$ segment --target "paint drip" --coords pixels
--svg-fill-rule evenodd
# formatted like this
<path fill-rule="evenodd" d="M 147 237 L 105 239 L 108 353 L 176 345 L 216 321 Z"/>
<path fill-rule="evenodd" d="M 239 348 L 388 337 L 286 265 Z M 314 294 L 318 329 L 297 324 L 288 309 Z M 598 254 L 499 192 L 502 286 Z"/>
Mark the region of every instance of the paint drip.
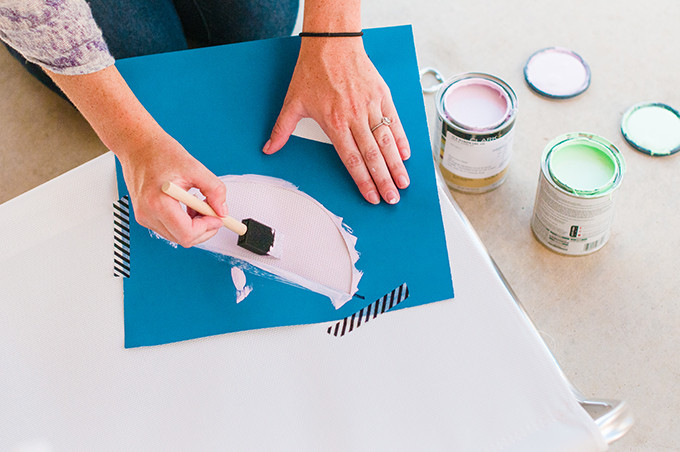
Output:
<path fill-rule="evenodd" d="M 235 266 L 231 268 L 231 274 L 232 280 L 236 290 L 236 303 L 239 303 L 245 299 L 252 291 L 252 286 L 246 286 L 246 277 L 244 272 L 239 266 Z"/>
<path fill-rule="evenodd" d="M 440 87 L 436 98 L 437 116 L 437 125 L 433 139 L 434 153 L 443 177 L 449 187 L 463 192 L 482 193 L 498 187 L 505 180 L 511 156 L 514 125 L 517 112 L 517 100 L 514 92 L 505 82 L 491 75 L 480 73 L 466 73 L 451 78 Z"/>
<path fill-rule="evenodd" d="M 610 234 L 614 210 L 614 196 L 622 180 L 625 169 L 625 163 L 617 148 L 608 140 L 589 133 L 571 133 L 559 137 L 549 143 L 543 153 L 536 197 L 531 225 L 532 230 L 537 239 L 548 248 L 559 253 L 570 255 L 585 255 L 601 249 L 607 242 Z"/>

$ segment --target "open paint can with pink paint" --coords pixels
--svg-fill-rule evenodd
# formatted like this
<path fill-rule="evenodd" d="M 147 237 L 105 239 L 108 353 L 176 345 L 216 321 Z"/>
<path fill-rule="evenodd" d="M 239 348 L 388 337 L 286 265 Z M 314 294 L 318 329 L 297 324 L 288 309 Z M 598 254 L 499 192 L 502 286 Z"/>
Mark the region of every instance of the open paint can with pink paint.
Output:
<path fill-rule="evenodd" d="M 435 156 L 444 179 L 449 187 L 463 192 L 480 193 L 492 190 L 502 184 L 507 174 L 512 151 L 513 129 L 517 112 L 517 98 L 510 86 L 500 79 L 488 74 L 471 72 L 458 75 L 448 80 L 440 87 L 436 97 L 437 121 L 433 143 Z"/>
<path fill-rule="evenodd" d="M 615 195 L 621 183 L 625 170 L 625 162 L 617 148 L 607 140 L 591 133 L 571 133 L 557 137 L 547 145 L 542 155 L 541 166 L 531 226 L 533 233 L 539 241 L 548 248 L 556 252 L 569 255 L 585 255 L 598 250 L 603 247 L 609 238 L 613 219 Z"/>

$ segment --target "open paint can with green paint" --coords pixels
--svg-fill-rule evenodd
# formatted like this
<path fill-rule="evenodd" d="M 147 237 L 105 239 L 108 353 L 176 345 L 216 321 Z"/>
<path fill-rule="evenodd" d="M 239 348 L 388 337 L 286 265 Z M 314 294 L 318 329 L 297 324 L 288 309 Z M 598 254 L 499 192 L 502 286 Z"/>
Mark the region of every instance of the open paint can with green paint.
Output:
<path fill-rule="evenodd" d="M 531 225 L 534 234 L 539 241 L 554 252 L 570 255 L 585 255 L 598 250 L 603 247 L 609 238 L 613 219 L 615 194 L 621 183 L 625 169 L 625 163 L 621 154 L 613 144 L 604 138 L 588 133 L 569 133 L 561 136 L 550 142 L 543 152 L 538 186 Z"/>
<path fill-rule="evenodd" d="M 501 185 L 507 174 L 512 149 L 513 129 L 517 112 L 517 98 L 510 86 L 498 78 L 488 74 L 471 72 L 455 76 L 442 84 L 436 96 L 437 122 L 433 139 L 434 154 L 444 179 L 449 187 L 463 192 L 480 193 L 489 191 Z"/>

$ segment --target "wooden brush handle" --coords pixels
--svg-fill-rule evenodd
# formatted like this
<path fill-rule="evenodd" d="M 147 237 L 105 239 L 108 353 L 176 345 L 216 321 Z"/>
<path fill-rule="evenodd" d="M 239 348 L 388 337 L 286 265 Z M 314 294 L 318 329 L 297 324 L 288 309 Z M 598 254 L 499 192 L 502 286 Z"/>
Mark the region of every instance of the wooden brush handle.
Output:
<path fill-rule="evenodd" d="M 244 235 L 247 231 L 246 225 L 231 216 L 219 217 L 211 207 L 205 202 L 197 198 L 173 183 L 168 181 L 163 184 L 162 191 L 171 197 L 191 208 L 202 215 L 217 217 L 221 219 L 225 227 L 236 233 L 240 236 Z"/>

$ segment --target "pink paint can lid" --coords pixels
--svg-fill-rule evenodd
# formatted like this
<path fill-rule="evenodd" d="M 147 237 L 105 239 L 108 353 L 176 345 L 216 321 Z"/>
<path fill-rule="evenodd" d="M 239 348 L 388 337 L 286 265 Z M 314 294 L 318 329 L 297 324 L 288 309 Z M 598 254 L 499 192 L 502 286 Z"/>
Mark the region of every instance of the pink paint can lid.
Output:
<path fill-rule="evenodd" d="M 575 52 L 561 47 L 549 47 L 539 50 L 531 55 L 524 67 L 524 77 L 530 88 L 540 95 L 555 99 L 564 99 L 574 97 L 582 93 L 589 87 L 591 79 L 591 72 L 589 66 L 582 57 Z"/>

